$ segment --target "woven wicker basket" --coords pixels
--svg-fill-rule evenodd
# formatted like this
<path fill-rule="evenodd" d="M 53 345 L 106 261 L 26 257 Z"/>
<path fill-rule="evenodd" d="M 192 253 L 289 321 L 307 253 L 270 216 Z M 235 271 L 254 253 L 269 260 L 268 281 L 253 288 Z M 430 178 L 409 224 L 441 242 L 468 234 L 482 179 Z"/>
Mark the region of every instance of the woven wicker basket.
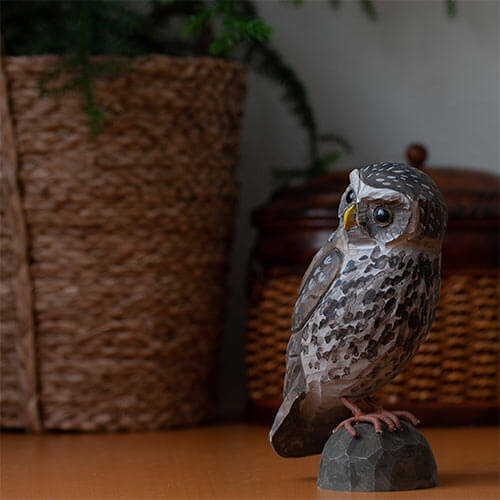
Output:
<path fill-rule="evenodd" d="M 99 79 L 95 85 L 95 100 L 105 109 L 107 124 L 95 140 L 89 139 L 88 119 L 80 94 L 39 98 L 38 83 L 41 73 L 53 65 L 56 57 L 5 57 L 1 86 L 2 145 L 1 264 L 1 423 L 3 427 L 32 429 L 115 430 L 150 429 L 199 423 L 212 413 L 217 342 L 224 312 L 226 271 L 233 210 L 237 192 L 234 173 L 239 148 L 239 131 L 245 87 L 245 69 L 239 64 L 207 59 L 177 59 L 159 55 L 136 59 L 126 73 Z"/>
<path fill-rule="evenodd" d="M 388 407 L 401 407 L 415 411 L 428 423 L 465 423 L 495 421 L 499 401 L 498 383 L 499 365 L 500 304 L 498 260 L 498 201 L 497 180 L 486 176 L 481 180 L 490 186 L 485 188 L 468 180 L 464 181 L 468 194 L 449 184 L 452 195 L 448 196 L 450 208 L 450 223 L 443 253 L 443 275 L 440 299 L 436 319 L 426 340 L 408 367 L 376 396 Z M 280 404 L 285 366 L 285 352 L 290 333 L 290 320 L 302 275 L 311 257 L 327 238 L 337 221 L 336 206 L 341 192 L 334 191 L 347 185 L 344 173 L 330 179 L 321 179 L 311 186 L 279 191 L 268 205 L 255 214 L 260 233 L 253 260 L 254 268 L 246 342 L 246 364 L 249 396 L 255 416 L 268 419 Z M 449 174 L 445 169 L 436 177 L 448 179 Z"/>

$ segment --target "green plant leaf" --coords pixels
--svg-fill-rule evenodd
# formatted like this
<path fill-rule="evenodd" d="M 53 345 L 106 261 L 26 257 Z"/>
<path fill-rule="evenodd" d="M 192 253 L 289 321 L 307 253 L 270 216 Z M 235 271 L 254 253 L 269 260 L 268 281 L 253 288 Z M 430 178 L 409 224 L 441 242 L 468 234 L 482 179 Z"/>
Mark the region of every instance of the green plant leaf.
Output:
<path fill-rule="evenodd" d="M 335 163 L 342 157 L 342 153 L 338 151 L 333 151 L 324 154 L 318 157 L 313 163 L 309 169 L 313 175 L 320 175 L 326 173 L 331 165 Z"/>
<path fill-rule="evenodd" d="M 446 3 L 447 13 L 450 18 L 456 17 L 457 11 L 457 4 L 456 0 L 446 0 Z"/>
<path fill-rule="evenodd" d="M 306 168 L 272 168 L 272 174 L 274 179 L 279 182 L 295 180 L 303 180 L 309 178 L 313 176 L 310 171 Z"/>
<path fill-rule="evenodd" d="M 8 55 L 30 55 L 52 53 L 65 55 L 64 66 L 57 65 L 40 78 L 40 91 L 42 95 L 81 91 L 84 95 L 92 125 L 96 129 L 103 124 L 102 111 L 93 100 L 93 81 L 103 75 L 122 71 L 127 64 L 95 65 L 90 57 L 94 55 L 132 56 L 145 53 L 166 53 L 179 56 L 205 56 L 209 54 L 221 57 L 235 56 L 275 83 L 282 89 L 283 99 L 291 113 L 297 117 L 307 136 L 310 166 L 322 158 L 319 154 L 319 144 L 326 142 L 337 145 L 342 152 L 349 152 L 350 147 L 343 138 L 326 133 L 326 139 L 318 135 L 315 115 L 306 89 L 298 75 L 269 42 L 273 31 L 259 15 L 256 0 L 143 0 L 142 3 L 151 6 L 149 14 L 134 7 L 135 2 L 107 0 L 84 0 L 80 1 L 56 0 L 35 0 L 28 2 L 2 0 L 1 27 Z M 372 0 L 359 0 L 362 9 L 370 19 L 377 19 L 376 3 Z M 444 0 L 449 17 L 455 17 L 457 10 L 457 0 Z M 330 7 L 337 9 L 341 4 L 340 0 L 329 0 Z M 298 7 L 304 4 L 303 0 L 288 0 Z"/>
<path fill-rule="evenodd" d="M 286 64 L 282 59 L 280 54 L 273 48 L 269 45 L 254 45 L 251 50 L 247 55 L 245 59 L 247 63 L 259 73 L 274 81 L 283 89 L 282 98 L 294 115 L 296 116 L 308 135 L 309 155 L 312 161 L 317 155 L 317 128 L 315 116 L 305 88 L 291 67 Z"/>
<path fill-rule="evenodd" d="M 378 18 L 378 14 L 373 0 L 360 0 L 360 5 L 363 11 L 364 11 L 368 18 L 374 21 Z"/>
<path fill-rule="evenodd" d="M 321 142 L 332 143 L 336 144 L 342 148 L 345 153 L 352 153 L 352 148 L 349 142 L 343 137 L 339 135 L 335 134 L 320 134 L 318 137 L 318 141 Z"/>
<path fill-rule="evenodd" d="M 272 171 L 275 180 L 280 181 L 302 180 L 325 174 L 329 171 L 331 166 L 335 164 L 343 155 L 343 153 L 336 151 L 332 151 L 319 156 L 312 162 L 304 168 L 274 168 Z"/>
<path fill-rule="evenodd" d="M 88 107 L 88 112 L 90 120 L 90 132 L 92 137 L 95 138 L 99 133 L 104 125 L 105 117 L 103 110 L 95 106 Z"/>

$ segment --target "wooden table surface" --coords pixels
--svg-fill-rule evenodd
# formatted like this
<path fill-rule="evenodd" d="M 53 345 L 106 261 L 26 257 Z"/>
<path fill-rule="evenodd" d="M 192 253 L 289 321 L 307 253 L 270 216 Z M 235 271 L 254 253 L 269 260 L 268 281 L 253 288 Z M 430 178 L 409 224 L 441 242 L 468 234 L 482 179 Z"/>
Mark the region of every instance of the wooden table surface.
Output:
<path fill-rule="evenodd" d="M 175 499 L 360 499 L 460 499 L 483 500 L 500 498 L 499 477 L 499 431 L 495 428 L 422 429 L 434 451 L 438 465 L 440 486 L 433 489 L 391 493 L 348 493 L 324 491 L 316 489 L 316 477 L 320 456 L 298 459 L 284 459 L 275 455 L 267 441 L 267 427 L 247 425 L 226 425 L 155 433 L 123 434 L 54 434 L 42 435 L 4 434 L 1 439 L 1 483 L 0 496 L 1 500 L 20 499 Z"/>

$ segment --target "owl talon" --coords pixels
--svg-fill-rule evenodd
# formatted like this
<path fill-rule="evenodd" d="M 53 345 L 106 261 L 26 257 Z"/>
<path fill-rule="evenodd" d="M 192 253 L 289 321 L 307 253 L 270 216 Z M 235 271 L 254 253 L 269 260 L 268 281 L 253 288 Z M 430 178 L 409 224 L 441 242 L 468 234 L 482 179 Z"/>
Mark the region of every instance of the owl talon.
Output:
<path fill-rule="evenodd" d="M 414 426 L 420 424 L 420 420 L 411 413 L 407 411 L 398 410 L 392 411 L 387 410 L 384 408 L 371 397 L 366 399 L 369 405 L 370 405 L 376 409 L 376 413 L 380 415 L 391 419 L 394 424 L 400 430 L 402 429 L 402 425 L 400 421 L 400 417 L 405 419 L 411 422 Z"/>
<path fill-rule="evenodd" d="M 401 422 L 397 416 L 383 409 L 380 410 L 376 412 L 379 414 L 381 419 L 382 418 L 385 422 L 385 419 L 389 420 L 394 430 L 396 429 L 401 430 L 402 428 Z"/>
<path fill-rule="evenodd" d="M 347 419 L 340 423 L 333 431 L 333 433 L 337 432 L 340 428 L 344 427 L 349 434 L 354 438 L 358 436 L 353 426 L 355 424 L 360 422 L 364 422 L 371 423 L 374 427 L 376 433 L 381 434 L 383 433 L 383 429 L 380 421 L 385 422 L 390 430 L 394 430 L 389 426 L 385 420 L 378 415 L 374 413 L 368 414 L 361 413 Z"/>
<path fill-rule="evenodd" d="M 389 412 L 387 413 L 391 413 L 397 417 L 401 417 L 407 419 L 405 420 L 409 420 L 412 424 L 416 426 L 416 425 L 420 424 L 420 420 L 411 413 L 407 411 L 392 411 L 394 412 Z"/>
<path fill-rule="evenodd" d="M 386 424 L 390 432 L 392 432 L 396 430 L 401 428 L 399 421 L 397 423 L 389 417 L 385 415 L 380 415 L 380 419 Z"/>
<path fill-rule="evenodd" d="M 376 433 L 383 434 L 382 422 L 386 425 L 389 431 L 402 430 L 402 426 L 400 417 L 410 421 L 414 426 L 421 422 L 412 414 L 406 411 L 389 411 L 377 404 L 372 400 L 368 400 L 368 404 L 375 407 L 376 411 L 372 413 L 365 413 L 358 407 L 342 396 L 341 401 L 346 407 L 352 411 L 353 416 L 343 421 L 334 429 L 333 433 L 343 427 L 354 439 L 357 435 L 353 425 L 360 422 L 364 422 L 371 423 L 374 427 Z"/>

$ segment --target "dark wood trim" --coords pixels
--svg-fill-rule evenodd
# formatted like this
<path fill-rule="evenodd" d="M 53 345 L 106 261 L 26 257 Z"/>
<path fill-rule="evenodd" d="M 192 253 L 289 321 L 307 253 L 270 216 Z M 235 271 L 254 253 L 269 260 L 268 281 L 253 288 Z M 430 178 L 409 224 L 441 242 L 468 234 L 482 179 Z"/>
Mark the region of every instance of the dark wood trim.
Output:
<path fill-rule="evenodd" d="M 387 409 L 403 409 L 414 413 L 421 421 L 423 426 L 456 426 L 479 425 L 498 425 L 500 422 L 500 408 L 499 404 L 491 401 L 479 401 L 453 405 L 427 402 L 420 404 L 416 404 L 413 402 L 402 402 L 396 406 L 387 405 Z M 248 416 L 251 422 L 263 424 L 270 426 L 281 401 L 277 400 L 263 400 L 258 402 L 251 401 L 249 404 Z"/>

